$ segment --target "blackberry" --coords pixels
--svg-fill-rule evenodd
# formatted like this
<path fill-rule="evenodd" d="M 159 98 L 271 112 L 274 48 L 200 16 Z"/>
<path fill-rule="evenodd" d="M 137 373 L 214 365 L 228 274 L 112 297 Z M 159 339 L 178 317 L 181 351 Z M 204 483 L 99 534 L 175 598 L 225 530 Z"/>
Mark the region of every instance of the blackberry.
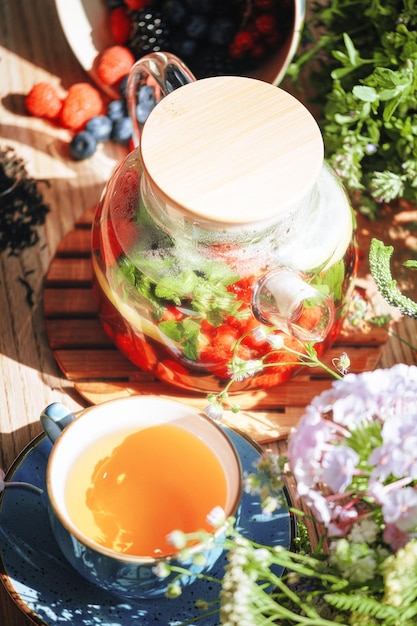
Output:
<path fill-rule="evenodd" d="M 191 12 L 199 14 L 208 14 L 212 11 L 213 5 L 212 0 L 185 0 Z"/>
<path fill-rule="evenodd" d="M 204 39 L 207 33 L 208 33 L 209 23 L 208 19 L 202 15 L 191 15 L 186 26 L 185 31 L 186 35 L 190 38 L 198 41 Z"/>
<path fill-rule="evenodd" d="M 228 17 L 236 19 L 239 23 L 242 20 L 245 9 L 245 3 L 240 0 L 230 0 L 226 3 L 225 0 L 211 0 L 212 4 L 212 14 L 217 17 Z"/>
<path fill-rule="evenodd" d="M 232 41 L 237 31 L 237 26 L 235 20 L 230 18 L 218 17 L 211 22 L 209 32 L 209 39 L 210 43 L 225 46 L 229 45 Z"/>
<path fill-rule="evenodd" d="M 189 12 L 187 8 L 182 0 L 164 0 L 162 6 L 162 10 L 166 16 L 169 21 L 173 24 L 177 26 L 183 23 L 188 17 Z"/>
<path fill-rule="evenodd" d="M 242 68 L 239 60 L 231 58 L 229 55 L 227 46 L 211 45 L 206 45 L 200 52 L 199 56 L 195 60 L 195 64 L 193 67 L 193 72 L 197 78 L 203 78 L 222 75 L 238 75 Z"/>
<path fill-rule="evenodd" d="M 134 13 L 133 16 L 133 31 L 128 46 L 137 58 L 152 52 L 157 52 L 170 49 L 171 45 L 170 36 L 170 30 L 168 22 L 162 11 L 156 10 L 151 7 Z"/>
<path fill-rule="evenodd" d="M 198 42 L 194 39 L 187 37 L 182 33 L 174 37 L 172 41 L 172 50 L 179 58 L 188 60 L 193 58 L 196 54 L 198 49 Z"/>

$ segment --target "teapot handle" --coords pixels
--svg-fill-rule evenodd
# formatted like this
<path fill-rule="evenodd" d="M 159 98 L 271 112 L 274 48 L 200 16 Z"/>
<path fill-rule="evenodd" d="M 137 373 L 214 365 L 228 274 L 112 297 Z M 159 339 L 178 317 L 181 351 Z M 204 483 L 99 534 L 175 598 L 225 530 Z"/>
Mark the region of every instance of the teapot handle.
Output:
<path fill-rule="evenodd" d="M 255 285 L 253 296 L 252 306 L 255 317 L 264 324 L 275 326 L 281 330 L 296 337 L 302 341 L 320 342 L 325 340 L 334 322 L 335 316 L 334 304 L 331 298 L 308 283 L 300 273 L 290 269 L 280 268 L 266 273 Z M 313 317 L 303 314 L 310 309 L 314 309 Z"/>
<path fill-rule="evenodd" d="M 143 57 L 134 64 L 129 74 L 126 94 L 129 114 L 133 124 L 133 141 L 136 147 L 138 145 L 142 127 L 148 115 L 154 106 L 165 96 L 180 87 L 196 80 L 189 68 L 175 55 L 165 52 L 154 52 Z"/>

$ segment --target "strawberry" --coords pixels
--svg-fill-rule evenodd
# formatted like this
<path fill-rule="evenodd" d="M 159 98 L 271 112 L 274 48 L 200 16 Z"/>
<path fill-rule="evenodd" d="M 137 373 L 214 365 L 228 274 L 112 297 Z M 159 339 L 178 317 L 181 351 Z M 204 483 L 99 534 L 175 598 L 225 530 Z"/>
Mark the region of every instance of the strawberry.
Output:
<path fill-rule="evenodd" d="M 98 60 L 97 73 L 102 82 L 108 85 L 115 85 L 129 73 L 135 61 L 134 55 L 127 47 L 119 45 L 115 45 L 104 50 L 101 54 Z"/>
<path fill-rule="evenodd" d="M 103 102 L 100 93 L 88 83 L 74 83 L 69 89 L 63 104 L 60 117 L 62 125 L 67 128 L 77 131 L 81 130 L 89 119 L 103 113 Z"/>
<path fill-rule="evenodd" d="M 131 29 L 131 20 L 129 16 L 125 6 L 120 6 L 112 10 L 110 14 L 110 21 L 109 25 L 111 34 L 113 39 L 116 44 L 125 44 L 129 40 Z"/>
<path fill-rule="evenodd" d="M 25 100 L 25 105 L 28 112 L 35 117 L 45 118 L 50 120 L 54 120 L 59 116 L 62 106 L 62 102 L 54 86 L 45 82 L 39 82 L 32 87 Z"/>

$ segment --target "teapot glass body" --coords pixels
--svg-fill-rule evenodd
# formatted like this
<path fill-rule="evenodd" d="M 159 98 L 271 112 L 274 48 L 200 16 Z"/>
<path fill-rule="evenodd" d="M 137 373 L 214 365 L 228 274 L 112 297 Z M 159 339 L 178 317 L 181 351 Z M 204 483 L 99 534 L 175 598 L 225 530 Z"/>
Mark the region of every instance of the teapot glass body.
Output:
<path fill-rule="evenodd" d="M 234 150 L 220 166 L 212 163 L 219 137 L 212 136 L 223 131 L 215 121 L 202 140 L 194 139 L 202 126 L 199 107 L 193 102 L 195 88 L 189 84 L 174 91 L 181 92 L 179 99 L 167 96 L 155 107 L 145 124 L 140 145 L 116 169 L 103 192 L 93 224 L 92 249 L 94 284 L 102 325 L 117 347 L 139 368 L 174 386 L 203 393 L 218 392 L 233 378 L 232 392 L 273 386 L 289 379 L 300 367 L 299 357 L 312 344 L 320 355 L 336 340 L 352 291 L 357 266 L 352 211 L 346 195 L 335 175 L 315 152 L 296 158 L 294 182 L 289 183 L 291 171 L 281 181 L 275 179 L 278 165 L 274 161 L 276 137 L 266 155 L 258 154 L 257 125 L 239 119 L 239 105 L 234 102 L 232 132 L 242 123 L 245 142 L 249 144 L 248 156 L 239 164 L 243 147 L 236 148 L 236 139 L 230 140 L 224 148 Z M 273 86 L 242 78 L 231 79 L 233 91 L 243 80 L 258 83 L 256 89 L 281 91 Z M 205 104 L 217 90 L 217 82 L 203 86 Z M 196 111 L 191 144 L 186 132 L 191 111 Z M 283 153 L 283 167 L 295 156 Z M 290 96 L 283 94 L 286 111 Z M 174 124 L 185 124 L 180 134 Z M 274 184 L 265 189 L 271 175 Z M 300 145 L 306 135 L 300 132 Z M 156 110 L 164 103 L 165 111 Z M 178 122 L 183 113 L 186 120 Z"/>

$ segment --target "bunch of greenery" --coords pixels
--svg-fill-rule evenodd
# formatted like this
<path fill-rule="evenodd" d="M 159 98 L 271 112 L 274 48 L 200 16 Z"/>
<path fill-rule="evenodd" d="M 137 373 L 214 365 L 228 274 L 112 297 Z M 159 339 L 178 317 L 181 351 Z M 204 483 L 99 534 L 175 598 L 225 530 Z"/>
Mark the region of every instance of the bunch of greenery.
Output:
<path fill-rule="evenodd" d="M 360 198 L 359 208 L 364 213 L 374 217 L 378 215 L 382 203 L 402 198 L 412 202 L 417 200 L 417 3 L 413 0 L 324 0 L 313 2 L 309 10 L 299 51 L 286 74 L 295 85 L 305 85 L 312 94 L 310 102 L 316 105 L 316 115 L 323 134 L 327 160 L 339 174 L 350 193 Z"/>

